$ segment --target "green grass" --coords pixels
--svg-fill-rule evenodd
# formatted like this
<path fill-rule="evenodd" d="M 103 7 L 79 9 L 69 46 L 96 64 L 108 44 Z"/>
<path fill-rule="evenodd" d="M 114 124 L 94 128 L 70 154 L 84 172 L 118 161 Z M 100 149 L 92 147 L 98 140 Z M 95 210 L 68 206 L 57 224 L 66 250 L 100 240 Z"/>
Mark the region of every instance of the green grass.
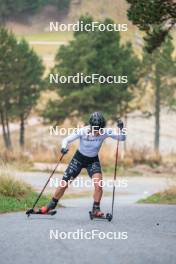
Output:
<path fill-rule="evenodd" d="M 152 195 L 144 199 L 139 200 L 138 203 L 156 204 L 176 204 L 176 187 L 172 187 L 163 192 L 159 192 Z"/>
<path fill-rule="evenodd" d="M 21 180 L 17 179 L 11 175 L 11 171 L 13 171 L 11 165 L 10 167 L 6 164 L 1 164 L 0 171 L 0 213 L 11 212 L 19 211 L 23 211 L 29 208 L 31 208 L 34 202 L 38 195 L 33 189 L 32 186 L 26 183 Z M 40 199 L 38 205 L 41 206 L 45 205 L 48 201 L 48 197 L 44 196 Z"/>
<path fill-rule="evenodd" d="M 19 197 L 19 198 L 2 195 L 0 193 L 0 213 L 15 212 L 21 211 L 25 211 L 30 208 L 31 208 L 38 195 L 39 194 L 35 192 L 31 192 L 23 197 Z M 63 198 L 64 199 L 71 199 L 82 198 L 91 197 L 93 193 L 89 192 L 81 192 L 83 193 L 65 194 Z M 47 204 L 50 198 L 49 196 L 43 195 L 40 199 L 37 205 L 37 207 L 41 207 Z M 103 195 L 106 196 L 110 196 L 111 193 L 107 192 Z"/>
<path fill-rule="evenodd" d="M 0 213 L 14 212 L 19 211 L 24 211 L 32 207 L 33 204 L 38 195 L 39 194 L 35 192 L 31 192 L 30 194 L 20 197 L 19 198 L 7 196 L 0 194 Z M 41 207 L 48 203 L 48 197 L 44 196 L 42 196 L 37 206 Z"/>

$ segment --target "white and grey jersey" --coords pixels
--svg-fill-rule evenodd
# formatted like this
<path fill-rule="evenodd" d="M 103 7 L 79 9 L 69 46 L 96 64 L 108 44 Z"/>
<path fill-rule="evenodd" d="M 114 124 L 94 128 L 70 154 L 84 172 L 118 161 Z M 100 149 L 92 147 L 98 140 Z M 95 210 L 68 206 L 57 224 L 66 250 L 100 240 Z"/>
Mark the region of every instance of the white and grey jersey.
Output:
<path fill-rule="evenodd" d="M 97 136 L 92 134 L 91 131 L 90 126 L 88 126 L 78 129 L 73 133 L 64 139 L 62 143 L 62 148 L 67 148 L 70 143 L 78 139 L 80 140 L 79 151 L 79 152 L 85 156 L 89 157 L 93 157 L 97 156 L 102 144 L 105 139 L 109 137 L 115 139 L 115 140 L 124 141 L 126 138 L 127 137 L 123 134 L 118 134 L 113 131 L 113 129 L 108 128 L 104 128 L 103 133 Z"/>

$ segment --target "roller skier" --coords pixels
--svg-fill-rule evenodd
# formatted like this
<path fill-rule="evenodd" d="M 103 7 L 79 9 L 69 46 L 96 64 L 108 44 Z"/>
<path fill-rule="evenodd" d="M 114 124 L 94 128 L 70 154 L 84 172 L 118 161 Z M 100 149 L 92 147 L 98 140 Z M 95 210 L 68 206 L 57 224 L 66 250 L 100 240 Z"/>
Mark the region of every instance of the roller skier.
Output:
<path fill-rule="evenodd" d="M 93 198 L 94 200 L 92 208 L 92 214 L 96 217 L 104 217 L 104 213 L 100 210 L 100 204 L 103 192 L 103 189 L 100 183 L 102 182 L 102 173 L 101 166 L 98 155 L 100 149 L 104 140 L 109 137 L 116 140 L 123 141 L 126 139 L 125 133 L 123 133 L 123 122 L 119 121 L 117 125 L 121 133 L 115 133 L 112 129 L 106 128 L 106 121 L 101 112 L 95 112 L 91 114 L 89 121 L 89 125 L 79 129 L 75 132 L 65 138 L 62 143 L 61 152 L 64 156 L 68 151 L 68 146 L 78 138 L 80 142 L 78 150 L 76 151 L 67 168 L 64 174 L 59 186 L 56 190 L 52 198 L 47 205 L 39 209 L 34 209 L 34 212 L 38 214 L 52 214 L 58 203 L 64 194 L 68 186 L 69 181 L 73 181 L 81 172 L 82 168 L 86 169 L 94 184 L 94 191 Z"/>

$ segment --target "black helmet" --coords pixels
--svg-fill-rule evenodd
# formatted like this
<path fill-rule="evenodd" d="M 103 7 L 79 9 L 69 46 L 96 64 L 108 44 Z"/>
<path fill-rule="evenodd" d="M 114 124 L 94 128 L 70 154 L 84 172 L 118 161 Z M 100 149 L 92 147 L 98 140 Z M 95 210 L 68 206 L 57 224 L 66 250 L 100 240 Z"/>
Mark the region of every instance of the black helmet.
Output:
<path fill-rule="evenodd" d="M 102 113 L 98 112 L 95 112 L 91 114 L 89 121 L 90 126 L 92 127 L 96 127 L 100 129 L 100 128 L 104 128 L 106 126 L 106 122 L 104 117 L 103 117 Z"/>

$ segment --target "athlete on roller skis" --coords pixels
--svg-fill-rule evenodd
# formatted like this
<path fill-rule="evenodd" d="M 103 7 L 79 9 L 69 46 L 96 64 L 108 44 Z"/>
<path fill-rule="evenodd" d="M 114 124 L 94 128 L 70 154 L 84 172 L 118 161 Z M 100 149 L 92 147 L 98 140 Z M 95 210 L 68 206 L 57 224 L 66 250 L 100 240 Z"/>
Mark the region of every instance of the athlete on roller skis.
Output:
<path fill-rule="evenodd" d="M 100 204 L 103 192 L 102 185 L 102 176 L 101 165 L 99 159 L 98 154 L 103 142 L 106 138 L 110 137 L 115 140 L 124 141 L 126 138 L 125 134 L 123 130 L 123 121 L 118 121 L 117 125 L 121 133 L 114 132 L 113 129 L 105 128 L 106 124 L 105 118 L 103 116 L 101 112 L 95 112 L 90 115 L 89 125 L 82 128 L 78 129 L 73 133 L 64 139 L 62 143 L 61 154 L 67 154 L 69 144 L 78 139 L 80 142 L 78 150 L 75 153 L 66 170 L 58 188 L 56 190 L 50 202 L 46 206 L 39 209 L 36 213 L 46 214 L 50 212 L 55 209 L 59 201 L 64 194 L 68 186 L 69 181 L 73 181 L 81 172 L 82 168 L 86 168 L 89 175 L 92 179 L 94 184 L 94 191 L 93 198 L 94 200 L 92 209 L 92 213 L 97 217 L 103 217 L 104 213 L 100 209 Z"/>

